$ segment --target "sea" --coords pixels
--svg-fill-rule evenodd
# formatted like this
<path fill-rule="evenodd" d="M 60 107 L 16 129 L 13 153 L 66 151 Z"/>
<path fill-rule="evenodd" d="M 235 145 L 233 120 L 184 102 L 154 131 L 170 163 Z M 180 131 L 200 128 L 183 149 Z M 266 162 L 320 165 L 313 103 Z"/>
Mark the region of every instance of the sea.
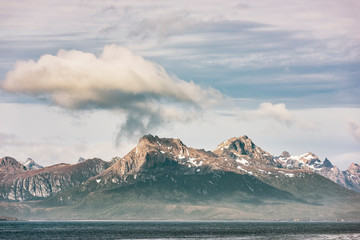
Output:
<path fill-rule="evenodd" d="M 96 240 L 101 239 L 360 239 L 360 222 L 194 222 L 172 221 L 12 221 L 7 222 L 0 222 L 0 239 L 22 240 L 27 239 L 65 239 L 69 240 L 78 239 Z"/>

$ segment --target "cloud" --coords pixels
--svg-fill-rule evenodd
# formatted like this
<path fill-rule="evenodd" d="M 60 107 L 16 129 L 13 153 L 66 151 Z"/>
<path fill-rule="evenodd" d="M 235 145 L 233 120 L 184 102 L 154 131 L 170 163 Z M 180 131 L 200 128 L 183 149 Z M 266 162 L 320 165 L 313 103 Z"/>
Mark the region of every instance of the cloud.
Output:
<path fill-rule="evenodd" d="M 163 67 L 154 62 L 147 60 L 125 48 L 115 45 L 107 45 L 99 57 L 91 53 L 74 50 L 69 51 L 60 50 L 57 55 L 42 55 L 38 61 L 29 60 L 17 62 L 14 69 L 8 73 L 6 78 L 2 85 L 3 89 L 8 92 L 25 94 L 48 102 L 66 109 L 75 110 L 100 109 L 108 109 L 119 110 L 127 115 L 126 121 L 122 126 L 117 137 L 118 141 L 122 136 L 131 137 L 135 132 L 137 137 L 162 124 L 177 120 L 187 120 L 192 117 L 194 112 L 199 112 L 203 109 L 219 101 L 222 97 L 220 92 L 211 88 L 205 89 L 194 83 L 182 80 L 168 74 Z"/>
<path fill-rule="evenodd" d="M 356 140 L 360 142 L 360 122 L 355 121 L 351 119 L 348 119 L 347 122 L 347 128 L 350 133 Z"/>
<path fill-rule="evenodd" d="M 18 140 L 15 136 L 11 134 L 7 134 L 3 133 L 0 132 L 0 149 L 5 145 L 11 144 L 14 145 L 18 145 L 19 141 Z"/>
<path fill-rule="evenodd" d="M 258 110 L 254 111 L 256 115 L 262 117 L 266 117 L 274 119 L 286 125 L 286 126 L 290 126 L 294 124 L 296 120 L 293 114 L 289 112 L 286 108 L 286 105 L 284 103 L 274 104 L 267 102 L 265 102 L 260 104 Z"/>
<path fill-rule="evenodd" d="M 136 27 L 129 32 L 129 37 L 138 37 L 144 39 L 150 38 L 154 36 L 162 40 L 170 36 L 180 34 L 186 32 L 189 28 L 191 29 L 195 22 L 195 20 L 190 18 L 188 13 L 182 12 L 175 12 L 170 15 L 163 16 L 155 19 L 144 19 L 139 22 Z"/>

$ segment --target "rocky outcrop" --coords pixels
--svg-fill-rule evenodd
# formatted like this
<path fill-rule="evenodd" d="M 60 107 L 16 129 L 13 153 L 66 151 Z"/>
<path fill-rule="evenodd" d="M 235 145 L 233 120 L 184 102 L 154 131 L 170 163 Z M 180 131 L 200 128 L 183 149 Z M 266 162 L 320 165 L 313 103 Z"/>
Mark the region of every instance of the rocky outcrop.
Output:
<path fill-rule="evenodd" d="M 1 181 L 0 184 L 0 198 L 7 200 L 13 200 L 22 201 L 43 198 L 45 198 L 62 191 L 67 190 L 82 183 L 88 179 L 100 173 L 110 166 L 110 164 L 100 159 L 91 159 L 74 165 L 66 164 L 59 164 L 35 170 L 29 171 L 22 170 L 22 171 L 3 172 L 0 176 Z M 22 166 L 20 163 L 16 164 L 12 158 L 13 165 L 19 168 Z"/>

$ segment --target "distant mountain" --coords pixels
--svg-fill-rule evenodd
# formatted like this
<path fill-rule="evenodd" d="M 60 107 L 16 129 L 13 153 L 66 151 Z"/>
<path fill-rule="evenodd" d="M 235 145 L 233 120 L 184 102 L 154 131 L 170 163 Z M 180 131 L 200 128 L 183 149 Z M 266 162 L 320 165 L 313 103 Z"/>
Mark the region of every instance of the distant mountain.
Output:
<path fill-rule="evenodd" d="M 104 170 L 109 166 L 109 163 L 99 159 L 91 159 L 74 165 L 66 164 L 59 164 L 48 167 L 36 169 L 36 170 L 27 171 L 25 166 L 14 159 L 9 157 L 0 158 L 1 168 L 6 170 L 0 172 L 0 198 L 7 200 L 16 200 L 21 201 L 45 198 L 59 192 L 67 190 L 75 186 L 77 186 L 88 179 L 98 174 Z M 31 166 L 31 161 L 29 165 Z"/>
<path fill-rule="evenodd" d="M 145 134 L 139 141 L 136 147 L 123 157 L 115 157 L 109 163 L 96 158 L 73 165 L 62 164 L 31 171 L 26 171 L 12 159 L 7 159 L 5 168 L 13 171 L 4 170 L 1 176 L 0 193 L 4 200 L 16 200 L 25 202 L 0 201 L 0 215 L 10 215 L 21 218 L 58 219 L 179 219 L 214 219 L 271 220 L 291 220 L 295 219 L 306 220 L 360 220 L 360 195 L 326 178 L 333 175 L 322 176 L 328 169 L 332 174 L 335 168 L 328 160 L 321 161 L 315 155 L 310 153 L 297 157 L 284 152 L 280 157 L 275 157 L 259 147 L 247 136 L 232 138 L 218 145 L 214 151 L 207 151 L 186 146 L 180 139 L 164 138 Z M 356 179 L 359 175 L 359 165 L 353 164 L 344 179 Z M 359 183 L 352 180 L 354 186 Z"/>
<path fill-rule="evenodd" d="M 360 170 L 359 165 L 354 163 L 345 171 L 341 171 L 335 166 L 325 157 L 325 160 L 321 160 L 314 154 L 309 152 L 299 156 L 291 156 L 288 152 L 284 152 L 278 157 L 273 158 L 280 163 L 283 168 L 290 169 L 304 169 L 312 171 L 325 177 L 347 188 L 355 191 L 360 192 Z"/>
<path fill-rule="evenodd" d="M 352 163 L 349 168 L 345 171 L 343 172 L 345 177 L 345 181 L 346 187 L 355 191 L 360 192 L 360 168 L 359 164 L 353 163 Z"/>
<path fill-rule="evenodd" d="M 25 166 L 26 170 L 34 170 L 39 169 L 44 167 L 36 163 L 33 159 L 29 158 L 23 163 L 21 163 Z"/>
<path fill-rule="evenodd" d="M 15 159 L 11 157 L 2 157 L 4 158 L 0 158 L 0 174 L 3 173 L 9 173 L 22 172 L 26 170 L 26 167 Z"/>

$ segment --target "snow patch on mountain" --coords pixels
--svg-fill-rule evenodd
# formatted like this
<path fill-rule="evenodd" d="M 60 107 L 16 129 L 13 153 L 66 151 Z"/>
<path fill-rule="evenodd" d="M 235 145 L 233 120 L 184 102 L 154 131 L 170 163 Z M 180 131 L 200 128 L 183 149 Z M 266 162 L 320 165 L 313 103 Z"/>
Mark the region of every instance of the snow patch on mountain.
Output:
<path fill-rule="evenodd" d="M 245 159 L 243 158 L 239 159 L 240 158 L 236 159 L 236 163 L 237 162 L 244 165 L 249 165 L 249 162 Z"/>
<path fill-rule="evenodd" d="M 21 163 L 25 166 L 26 170 L 34 170 L 43 168 L 44 167 L 36 163 L 33 159 L 29 158 L 23 163 Z"/>
<path fill-rule="evenodd" d="M 279 162 L 283 168 L 290 169 L 303 169 L 310 170 L 331 180 L 345 187 L 355 191 L 360 192 L 360 172 L 356 174 L 357 169 L 356 164 L 351 165 L 347 171 L 341 171 L 335 166 L 326 158 L 324 160 L 320 160 L 316 155 L 310 152 L 300 155 L 291 155 L 287 152 L 283 152 L 280 156 L 274 157 L 275 161 Z M 349 173 L 353 169 L 353 174 Z"/>

